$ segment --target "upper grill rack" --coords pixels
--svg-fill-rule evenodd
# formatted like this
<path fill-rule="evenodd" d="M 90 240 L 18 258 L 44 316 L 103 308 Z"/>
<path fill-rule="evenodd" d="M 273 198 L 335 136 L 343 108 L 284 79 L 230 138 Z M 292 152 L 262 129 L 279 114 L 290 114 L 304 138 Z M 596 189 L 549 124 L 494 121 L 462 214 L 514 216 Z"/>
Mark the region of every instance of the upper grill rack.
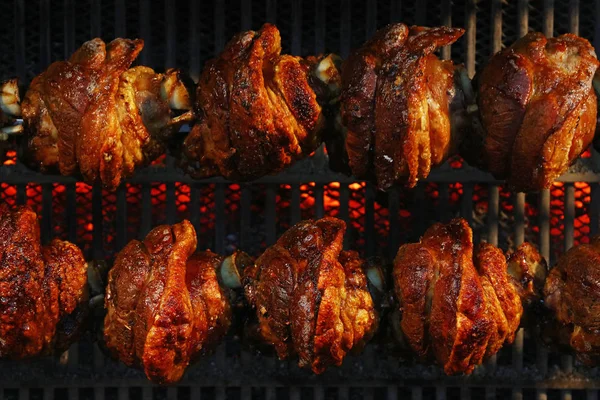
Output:
<path fill-rule="evenodd" d="M 3 201 L 32 205 L 41 215 L 43 241 L 58 235 L 82 245 L 88 258 L 109 258 L 129 240 L 146 234 L 154 225 L 189 217 L 199 233 L 199 246 L 226 254 L 239 247 L 254 253 L 274 242 L 287 227 L 303 218 L 336 215 L 349 223 L 346 245 L 367 254 L 393 256 L 400 243 L 418 238 L 432 221 L 446 221 L 457 215 L 465 216 L 474 227 L 476 240 L 486 240 L 506 248 L 531 239 L 552 263 L 562 251 L 598 232 L 600 221 L 600 168 L 596 152 L 560 179 L 565 184 L 531 195 L 509 193 L 487 174 L 467 167 L 454 168 L 449 164 L 435 171 L 412 192 L 396 188 L 386 195 L 378 194 L 372 186 L 328 171 L 324 154 L 320 150 L 312 159 L 299 163 L 282 174 L 239 186 L 217 178 L 194 182 L 175 168 L 175 160 L 168 155 L 162 165 L 145 168 L 112 195 L 68 177 L 48 176 L 27 170 L 12 153 L 0 170 L 0 196 Z M 4 24 L 0 24 L 0 79 L 17 75 L 25 84 L 52 62 L 69 56 L 80 43 L 96 35 L 108 40 L 118 36 L 141 37 L 146 43 L 139 62 L 160 70 L 177 65 L 197 80 L 203 63 L 220 50 L 234 33 L 272 21 L 280 27 L 284 49 L 296 55 L 333 51 L 345 56 L 381 26 L 394 21 L 426 25 L 456 25 L 468 29 L 460 43 L 442 50 L 442 55 L 464 63 L 471 74 L 494 52 L 532 29 L 552 35 L 573 31 L 600 45 L 600 1 L 509 0 L 475 1 L 403 1 L 313 0 L 251 2 L 240 0 L 191 1 L 51 0 L 0 0 Z M 61 367 L 50 359 L 29 363 L 0 363 L 0 397 L 12 399 L 44 398 L 97 399 L 295 398 L 408 398 L 417 399 L 476 398 L 598 399 L 600 372 L 575 366 L 571 357 L 550 353 L 520 329 L 514 345 L 504 349 L 472 378 L 444 378 L 436 368 L 413 367 L 387 355 L 385 348 L 368 347 L 362 356 L 349 358 L 342 367 L 317 377 L 298 369 L 293 362 L 281 362 L 242 350 L 239 341 L 231 340 L 194 366 L 178 388 L 157 388 L 146 381 L 141 374 L 105 358 L 88 338 L 70 349 L 68 365 Z"/>

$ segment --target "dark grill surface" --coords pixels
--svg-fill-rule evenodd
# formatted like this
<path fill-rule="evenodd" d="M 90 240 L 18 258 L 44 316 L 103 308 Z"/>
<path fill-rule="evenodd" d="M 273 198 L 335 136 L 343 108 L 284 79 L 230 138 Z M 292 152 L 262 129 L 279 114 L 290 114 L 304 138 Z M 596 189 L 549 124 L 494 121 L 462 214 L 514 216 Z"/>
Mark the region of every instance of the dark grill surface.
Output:
<path fill-rule="evenodd" d="M 294 223 L 302 219 L 327 215 L 340 217 L 348 222 L 347 246 L 368 255 L 393 257 L 400 243 L 417 239 L 431 223 L 462 215 L 473 225 L 476 241 L 486 240 L 507 249 L 527 240 L 534 242 L 551 261 L 574 244 L 587 242 L 598 230 L 600 219 L 600 164 L 597 152 L 588 152 L 552 189 L 525 196 L 509 192 L 488 175 L 454 160 L 431 174 L 429 179 L 411 191 L 396 187 L 387 194 L 377 193 L 371 185 L 329 172 L 323 151 L 281 174 L 249 184 L 233 184 L 218 178 L 195 182 L 181 173 L 170 155 L 137 174 L 112 194 L 69 177 L 45 176 L 30 171 L 21 164 L 14 145 L 0 145 L 0 201 L 15 204 L 28 204 L 41 214 L 43 241 L 56 237 L 72 240 L 83 248 L 88 258 L 109 259 L 129 240 L 144 236 L 153 226 L 189 218 L 199 235 L 199 247 L 229 254 L 238 247 L 256 255 Z M 442 56 L 464 63 L 472 74 L 494 52 L 531 30 L 541 31 L 548 35 L 576 32 L 600 46 L 600 1 L 566 0 L 420 1 L 265 1 L 222 0 L 210 1 L 44 0 L 0 0 L 0 79 L 17 75 L 25 85 L 51 62 L 67 57 L 83 42 L 98 35 L 107 41 L 117 36 L 142 37 L 146 43 L 139 62 L 160 70 L 177 65 L 197 80 L 203 63 L 219 51 L 233 34 L 272 21 L 281 29 L 284 51 L 302 55 L 331 51 L 345 56 L 380 27 L 394 21 L 426 25 L 454 25 L 469 29 L 459 43 L 442 51 Z M 369 345 L 362 356 L 348 358 L 341 368 L 334 368 L 318 377 L 271 356 L 257 355 L 232 338 L 191 368 L 179 387 L 161 388 L 149 384 L 141 373 L 105 358 L 89 336 L 71 348 L 66 366 L 51 358 L 27 363 L 0 362 L 0 396 L 9 399 L 270 399 L 345 399 L 349 398 L 426 399 L 598 399 L 600 371 L 579 366 L 572 358 L 548 352 L 535 337 L 520 329 L 515 344 L 507 347 L 469 378 L 445 378 L 437 368 L 418 366 L 400 360 L 381 346 Z"/>

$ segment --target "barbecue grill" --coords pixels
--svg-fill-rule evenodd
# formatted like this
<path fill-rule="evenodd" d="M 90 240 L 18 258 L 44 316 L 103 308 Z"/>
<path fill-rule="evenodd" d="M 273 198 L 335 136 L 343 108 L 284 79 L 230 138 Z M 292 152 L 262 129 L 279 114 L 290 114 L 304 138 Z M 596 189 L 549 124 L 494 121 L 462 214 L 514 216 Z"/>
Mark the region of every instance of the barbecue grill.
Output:
<path fill-rule="evenodd" d="M 110 260 L 129 240 L 144 237 L 153 226 L 188 218 L 198 231 L 198 248 L 228 254 L 239 248 L 256 255 L 294 223 L 307 217 L 338 216 L 348 224 L 345 246 L 368 256 L 393 257 L 401 243 L 417 240 L 431 223 L 462 215 L 474 229 L 475 243 L 484 240 L 510 250 L 525 240 L 535 243 L 551 265 L 571 245 L 587 242 L 600 226 L 600 155 L 591 149 L 550 189 L 533 194 L 511 193 L 490 175 L 470 167 L 457 158 L 437 169 L 414 189 L 394 188 L 387 193 L 377 192 L 372 185 L 330 171 L 324 149 L 278 175 L 239 185 L 217 178 L 194 181 L 176 167 L 176 161 L 170 154 L 137 173 L 113 193 L 81 182 L 75 178 L 38 174 L 22 165 L 20 150 L 10 141 L 0 146 L 0 202 L 30 205 L 41 217 L 42 242 L 58 237 L 78 243 L 88 259 Z M 600 1 L 510 0 L 330 1 L 268 1 L 218 0 L 210 1 L 40 0 L 0 0 L 0 78 L 18 76 L 24 85 L 53 61 L 66 58 L 83 42 L 91 38 L 138 37 L 146 41 L 139 62 L 159 70 L 176 65 L 197 80 L 204 62 L 222 49 L 231 35 L 273 21 L 281 31 L 284 50 L 301 55 L 333 51 L 344 57 L 386 23 L 402 21 L 408 24 L 462 26 L 468 31 L 458 44 L 444 48 L 440 56 L 464 63 L 471 76 L 495 52 L 529 31 L 540 31 L 549 36 L 573 31 L 600 47 Z M 572 357 L 549 352 L 536 337 L 521 329 L 513 345 L 507 346 L 470 377 L 446 377 L 439 368 L 416 365 L 388 353 L 384 344 L 371 343 L 361 355 L 348 357 L 341 368 L 333 368 L 318 376 L 298 368 L 293 361 L 280 361 L 271 355 L 258 355 L 232 336 L 213 353 L 192 366 L 178 386 L 165 388 L 150 384 L 141 373 L 105 357 L 90 334 L 71 347 L 61 360 L 50 358 L 28 362 L 0 362 L 0 397 L 7 399 L 276 399 L 345 399 L 349 398 L 476 399 L 597 399 L 600 391 L 600 370 L 580 367 Z"/>

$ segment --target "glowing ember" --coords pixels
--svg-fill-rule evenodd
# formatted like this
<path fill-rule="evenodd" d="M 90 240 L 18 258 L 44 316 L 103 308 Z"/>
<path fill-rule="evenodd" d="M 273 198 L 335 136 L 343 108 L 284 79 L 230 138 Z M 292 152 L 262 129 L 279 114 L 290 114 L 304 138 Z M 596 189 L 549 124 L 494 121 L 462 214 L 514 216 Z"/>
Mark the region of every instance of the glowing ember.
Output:
<path fill-rule="evenodd" d="M 450 166 L 454 169 L 458 169 L 462 168 L 464 164 L 464 160 L 461 157 L 457 156 L 452 158 L 449 161 Z"/>
<path fill-rule="evenodd" d="M 165 166 L 166 154 L 163 154 L 153 161 L 152 161 L 150 165 L 155 166 Z"/>
<path fill-rule="evenodd" d="M 191 199 L 190 196 L 191 191 L 189 185 L 182 184 L 180 183 L 176 183 L 176 205 L 179 212 L 183 212 L 187 211 Z"/>
<path fill-rule="evenodd" d="M 300 207 L 303 212 L 302 213 L 303 218 L 310 218 L 315 217 L 311 211 L 315 204 L 314 189 L 315 185 L 314 181 L 300 186 Z"/>
<path fill-rule="evenodd" d="M 16 151 L 12 150 L 10 150 L 6 152 L 5 157 L 6 159 L 4 160 L 3 165 L 15 165 L 16 163 L 16 155 L 17 157 Z"/>
<path fill-rule="evenodd" d="M 588 148 L 588 149 L 584 151 L 584 153 L 579 157 L 584 158 L 590 158 L 592 155 L 591 148 Z"/>
<path fill-rule="evenodd" d="M 1 183 L 0 186 L 0 198 L 2 202 L 11 205 L 9 206 L 14 206 L 16 203 L 16 198 L 17 190 L 16 185 L 10 185 L 5 183 Z"/>
<path fill-rule="evenodd" d="M 340 195 L 340 182 L 333 182 L 325 186 L 324 195 L 324 210 L 326 215 L 331 217 L 335 217 L 339 215 L 340 203 L 339 199 Z"/>
<path fill-rule="evenodd" d="M 389 239 L 402 242 L 416 239 L 419 224 L 424 226 L 440 218 L 444 209 L 443 219 L 459 215 L 464 209 L 465 183 L 423 183 L 420 190 L 397 189 L 395 204 L 386 194 L 378 193 L 367 201 L 367 185 L 363 182 L 318 184 L 310 182 L 298 185 L 288 184 L 275 184 L 275 238 L 289 228 L 293 220 L 316 217 L 318 207 L 327 216 L 348 217 L 348 243 L 354 249 L 364 251 L 368 240 L 374 240 L 377 251 L 389 244 Z M 53 237 L 67 238 L 69 234 L 86 250 L 91 250 L 94 234 L 100 232 L 102 236 L 103 254 L 108 256 L 116 251 L 117 227 L 121 224 L 126 224 L 122 233 L 127 241 L 139 237 L 141 230 L 167 221 L 167 200 L 176 204 L 172 216 L 177 220 L 194 217 L 198 230 L 199 248 L 214 248 L 217 234 L 215 194 L 219 185 L 199 183 L 193 185 L 177 182 L 170 184 L 152 183 L 144 189 L 142 184 L 127 184 L 125 221 L 117 221 L 117 194 L 102 191 L 102 223 L 95 227 L 92 215 L 92 186 L 80 182 L 75 184 L 75 216 L 70 216 L 67 204 L 71 193 L 68 185 L 51 184 L 52 206 L 50 219 Z M 225 185 L 225 203 L 221 211 L 225 217 L 220 235 L 224 232 L 226 249 L 240 245 L 250 237 L 252 243 L 259 242 L 262 249 L 265 245 L 267 204 L 273 204 L 266 194 L 269 184 L 253 184 L 246 186 L 235 184 Z M 553 255 L 564 250 L 564 228 L 565 184 L 556 182 L 550 190 L 550 244 Z M 592 186 L 584 182 L 573 183 L 575 189 L 574 244 L 589 242 L 591 231 L 590 207 Z M 19 198 L 17 186 L 0 182 L 0 201 L 13 205 L 17 203 L 17 197 L 38 212 L 42 212 L 42 184 L 26 184 Z M 514 194 L 501 187 L 500 192 L 499 236 L 510 242 L 514 236 L 515 211 Z M 485 231 L 489 204 L 489 185 L 482 184 L 467 187 L 472 192 L 473 220 L 481 231 Z M 531 194 L 527 196 L 524 212 L 525 239 L 539 243 L 539 194 Z M 240 239 L 241 200 L 248 186 L 251 196 L 250 211 L 251 219 L 246 239 Z M 4 153 L 2 165 L 15 165 L 17 160 L 17 151 L 9 150 Z M 450 168 L 463 168 L 464 162 L 459 156 L 449 160 Z M 143 209 L 144 193 L 149 193 L 150 208 Z M 165 166 L 165 158 L 161 157 L 151 164 L 155 166 Z M 581 158 L 590 158 L 591 153 L 588 149 Z M 367 228 L 372 229 L 372 237 L 367 238 Z M 348 200 L 347 204 L 342 201 L 342 190 Z M 391 226 L 395 227 L 394 237 L 390 237 Z M 314 197 L 322 193 L 322 202 Z M 76 225 L 71 231 L 68 225 L 72 222 Z M 368 213 L 367 204 L 374 206 Z M 150 217 L 141 214 L 150 211 Z M 299 191 L 299 198 L 292 198 Z"/>

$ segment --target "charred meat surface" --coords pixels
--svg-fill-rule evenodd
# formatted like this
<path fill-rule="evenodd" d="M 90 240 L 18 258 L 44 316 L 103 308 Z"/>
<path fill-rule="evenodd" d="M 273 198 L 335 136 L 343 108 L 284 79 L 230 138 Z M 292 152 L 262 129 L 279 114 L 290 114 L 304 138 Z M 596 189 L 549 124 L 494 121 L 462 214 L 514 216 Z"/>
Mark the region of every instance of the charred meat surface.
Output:
<path fill-rule="evenodd" d="M 207 62 L 197 87 L 197 97 L 196 112 L 199 118 L 184 142 L 183 155 L 183 165 L 192 176 L 199 178 L 221 175 L 228 179 L 246 181 L 279 172 L 297 160 L 308 156 L 321 144 L 324 123 L 323 108 L 339 86 L 339 75 L 333 56 L 304 58 L 281 54 L 281 40 L 279 31 L 274 25 L 265 24 L 259 32 L 249 31 L 238 34 L 230 41 L 218 57 Z"/>
<path fill-rule="evenodd" d="M 273 346 L 281 360 L 298 354 L 300 366 L 310 368 L 316 373 L 322 373 L 328 366 L 335 365 L 339 366 L 349 351 L 359 351 L 372 336 L 378 326 L 378 316 L 368 289 L 365 271 L 366 263 L 353 251 L 342 251 L 343 238 L 346 227 L 343 221 L 333 218 L 302 221 L 291 228 L 272 246 L 257 259 L 254 265 L 246 268 L 243 275 L 243 283 L 247 299 L 256 312 L 259 334 L 264 341 Z"/>
<path fill-rule="evenodd" d="M 580 361 L 590 366 L 598 365 L 600 358 L 600 237 L 594 237 L 589 244 L 582 244 L 568 250 L 551 270 L 544 288 L 545 304 L 553 313 L 558 325 L 557 337 L 561 345 L 572 350 Z"/>
<path fill-rule="evenodd" d="M 594 49 L 587 40 L 569 33 L 555 38 L 546 38 L 542 33 L 529 33 L 509 47 L 494 55 L 476 78 L 477 88 L 477 101 L 481 118 L 482 132 L 475 132 L 475 142 L 481 145 L 463 154 L 468 161 L 489 171 L 498 179 L 506 179 L 508 186 L 517 191 L 532 191 L 548 188 L 593 141 L 596 124 L 597 101 L 592 82 L 598 63 Z"/>
<path fill-rule="evenodd" d="M 182 109 L 191 109 L 191 103 L 187 92 L 176 70 L 169 70 L 164 74 L 155 73 L 152 69 L 140 66 L 128 69 L 143 48 L 143 40 L 116 39 L 106 45 L 101 39 L 94 39 L 85 43 L 66 61 L 59 61 L 52 64 L 44 72 L 33 79 L 22 103 L 23 118 L 28 139 L 27 154 L 31 165 L 43 171 L 58 171 L 63 175 L 81 174 L 85 180 L 92 183 L 99 179 L 108 189 L 115 189 L 123 179 L 131 175 L 136 167 L 147 164 L 164 152 L 166 140 L 177 130 L 185 118 L 174 117 L 171 108 Z"/>
<path fill-rule="evenodd" d="M 464 219 L 456 219 L 447 224 L 435 224 L 427 230 L 420 242 L 401 246 L 395 259 L 393 271 L 394 288 L 399 307 L 400 327 L 399 337 L 422 362 L 433 359 L 442 366 L 446 374 L 468 374 L 487 357 L 497 353 L 504 343 L 511 343 L 519 326 L 524 309 L 523 304 L 541 296 L 542 284 L 545 273 L 545 262 L 531 244 L 525 243 L 507 259 L 501 250 L 485 242 L 473 251 L 472 230 Z"/>
<path fill-rule="evenodd" d="M 231 314 L 229 300 L 218 279 L 218 269 L 223 261 L 222 257 L 209 251 L 195 253 L 197 241 L 194 227 L 186 220 L 172 226 L 164 225 L 153 229 L 143 241 L 132 240 L 117 256 L 113 267 L 110 271 L 105 299 L 107 313 L 104 324 L 104 336 L 106 344 L 111 353 L 127 365 L 141 367 L 150 381 L 162 384 L 178 382 L 183 375 L 189 363 L 218 343 L 228 330 L 231 320 Z"/>
<path fill-rule="evenodd" d="M 55 239 L 45 246 L 40 245 L 40 230 L 37 215 L 27 207 L 18 207 L 11 211 L 6 205 L 1 205 L 0 213 L 0 358 L 15 359 L 22 359 L 62 352 L 76 339 L 83 329 L 84 321 L 79 318 L 82 314 L 73 319 L 74 324 L 64 324 L 65 320 L 87 306 L 87 265 L 79 248 L 71 243 Z"/>
<path fill-rule="evenodd" d="M 444 162 L 448 156 L 454 154 L 461 140 L 466 113 L 463 94 L 457 70 L 451 61 L 440 61 L 434 53 L 440 47 L 454 43 L 464 33 L 464 29 L 441 27 L 437 28 L 411 27 L 400 23 L 387 26 L 376 33 L 373 38 L 351 54 L 342 67 L 341 113 L 342 123 L 346 129 L 345 147 L 351 172 L 359 179 L 374 178 L 378 188 L 384 190 L 398 182 L 406 183 L 410 187 L 414 187 L 419 179 L 426 178 L 432 168 Z"/>

